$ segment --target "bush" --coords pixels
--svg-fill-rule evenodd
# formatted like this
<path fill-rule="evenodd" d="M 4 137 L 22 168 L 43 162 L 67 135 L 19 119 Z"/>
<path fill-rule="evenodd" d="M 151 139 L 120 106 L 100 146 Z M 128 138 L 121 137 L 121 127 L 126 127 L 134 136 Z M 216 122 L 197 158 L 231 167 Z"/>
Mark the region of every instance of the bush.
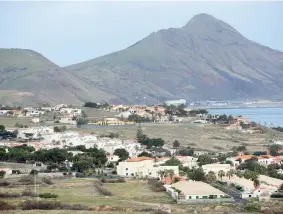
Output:
<path fill-rule="evenodd" d="M 281 193 L 275 193 L 270 196 L 272 198 L 283 198 L 283 194 Z"/>
<path fill-rule="evenodd" d="M 261 211 L 261 207 L 260 204 L 256 203 L 249 203 L 245 205 L 245 209 L 250 212 L 260 212 Z"/>
<path fill-rule="evenodd" d="M 44 194 L 39 194 L 39 197 L 42 198 L 56 198 L 59 196 L 57 194 L 47 193 L 42 193 Z"/>
<path fill-rule="evenodd" d="M 66 204 L 61 204 L 60 202 L 50 201 L 25 201 L 23 205 L 23 210 L 56 210 L 89 210 L 89 208 L 83 205 L 77 204 L 72 205 Z"/>
<path fill-rule="evenodd" d="M 149 179 L 148 180 L 148 185 L 149 185 L 151 190 L 155 192 L 161 192 L 166 191 L 165 187 L 162 185 L 164 184 L 157 179 L 155 178 L 151 178 Z"/>
<path fill-rule="evenodd" d="M 85 173 L 76 172 L 75 176 L 78 178 L 85 178 L 86 177 Z"/>
<path fill-rule="evenodd" d="M 21 197 L 21 194 L 15 193 L 9 193 L 5 192 L 7 193 L 0 193 L 0 198 L 12 198 Z"/>
<path fill-rule="evenodd" d="M 34 183 L 34 178 L 31 176 L 23 176 L 19 178 L 18 183 L 22 184 L 23 185 L 33 185 Z"/>
<path fill-rule="evenodd" d="M 0 201 L 0 210 L 14 210 L 17 208 L 13 205 L 11 205 L 4 201 Z"/>
<path fill-rule="evenodd" d="M 96 182 L 95 181 L 94 186 L 98 191 L 100 194 L 107 196 L 112 196 L 113 195 L 109 190 L 104 187 L 103 186 L 101 182 Z"/>
<path fill-rule="evenodd" d="M 124 178 L 110 179 L 102 178 L 100 181 L 103 183 L 125 183 L 126 182 Z"/>
<path fill-rule="evenodd" d="M 29 190 L 25 190 L 22 192 L 22 196 L 36 197 L 38 196 L 33 192 Z"/>
<path fill-rule="evenodd" d="M 169 213 L 165 211 L 160 209 L 158 209 L 154 211 L 154 214 L 167 214 Z"/>
<path fill-rule="evenodd" d="M 6 180 L 0 180 L 0 187 L 5 187 L 10 185 L 11 183 Z"/>
<path fill-rule="evenodd" d="M 52 178 L 44 177 L 43 176 L 42 181 L 46 184 L 51 185 L 55 183 L 50 179 Z"/>
<path fill-rule="evenodd" d="M 35 210 L 33 209 L 40 210 L 52 210 L 57 209 L 61 207 L 61 203 L 60 202 L 46 201 L 25 201 L 23 204 L 23 205 L 22 209 L 25 210 Z"/>

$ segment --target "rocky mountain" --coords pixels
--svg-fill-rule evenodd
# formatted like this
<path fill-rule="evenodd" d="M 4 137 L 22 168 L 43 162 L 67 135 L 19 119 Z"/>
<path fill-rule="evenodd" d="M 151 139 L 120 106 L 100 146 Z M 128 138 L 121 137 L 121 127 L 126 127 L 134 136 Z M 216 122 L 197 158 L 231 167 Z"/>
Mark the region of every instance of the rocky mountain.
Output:
<path fill-rule="evenodd" d="M 89 84 L 125 102 L 133 102 L 147 96 L 148 102 L 155 102 L 159 100 L 178 98 L 184 98 L 190 100 L 216 99 L 220 100 L 227 99 L 264 98 L 273 99 L 282 98 L 283 92 L 283 53 L 261 45 L 249 40 L 243 36 L 235 29 L 226 23 L 206 14 L 195 15 L 183 28 L 171 28 L 153 33 L 142 40 L 123 50 L 67 67 L 66 69 L 82 79 L 87 79 Z"/>
<path fill-rule="evenodd" d="M 183 28 L 171 28 L 153 33 L 142 40 L 123 50 L 67 67 L 61 68 L 34 51 L 18 49 L 0 49 L 0 104 L 6 103 L 11 104 L 31 103 L 36 104 L 45 102 L 52 103 L 78 103 L 86 101 L 101 101 L 132 103 L 154 103 L 168 99 L 183 98 L 189 100 L 198 100 L 215 99 L 219 100 L 236 99 L 255 99 L 259 98 L 276 99 L 282 99 L 283 93 L 283 53 L 261 45 L 249 40 L 243 36 L 235 29 L 226 23 L 206 14 L 195 15 Z"/>
<path fill-rule="evenodd" d="M 94 88 L 64 69 L 56 65 L 38 53 L 31 50 L 15 49 L 0 49 L 0 104 L 8 104 L 19 105 L 23 104 L 30 105 L 42 104 L 46 102 L 52 104 L 63 102 L 73 104 L 88 100 L 92 100 L 93 94 L 99 94 L 107 98 L 108 95 L 98 89 Z"/>

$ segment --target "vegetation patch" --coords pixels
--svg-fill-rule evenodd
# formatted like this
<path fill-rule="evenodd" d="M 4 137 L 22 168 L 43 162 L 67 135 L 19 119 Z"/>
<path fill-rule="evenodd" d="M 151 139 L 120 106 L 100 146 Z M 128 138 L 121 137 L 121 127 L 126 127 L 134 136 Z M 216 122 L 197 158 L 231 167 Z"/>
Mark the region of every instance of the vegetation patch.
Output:
<path fill-rule="evenodd" d="M 0 201 L 0 210 L 14 210 L 17 208 L 15 206 L 8 203 L 4 201 Z"/>
<path fill-rule="evenodd" d="M 112 192 L 111 192 L 106 188 L 102 185 L 104 184 L 100 182 L 96 182 L 95 181 L 94 186 L 100 194 L 107 196 L 111 196 L 113 195 Z"/>
<path fill-rule="evenodd" d="M 42 193 L 44 194 L 39 194 L 39 197 L 42 198 L 56 198 L 59 196 L 57 194 L 47 193 Z"/>

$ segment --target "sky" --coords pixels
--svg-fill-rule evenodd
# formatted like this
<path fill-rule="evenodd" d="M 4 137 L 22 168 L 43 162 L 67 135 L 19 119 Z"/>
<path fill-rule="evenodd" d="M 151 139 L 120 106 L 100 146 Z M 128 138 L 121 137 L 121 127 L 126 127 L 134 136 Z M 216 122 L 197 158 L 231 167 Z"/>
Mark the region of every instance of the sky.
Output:
<path fill-rule="evenodd" d="M 18 48 L 31 49 L 40 53 L 58 65 L 63 66 L 77 63 L 123 49 L 142 39 L 151 33 L 163 29 L 174 27 L 181 27 L 187 23 L 194 15 L 201 13 L 208 13 L 228 23 L 234 27 L 242 34 L 249 39 L 278 50 L 283 51 L 283 2 L 187 2 L 167 1 L 163 2 L 159 1 L 155 2 L 151 1 L 127 1 L 123 2 L 119 1 L 83 2 L 79 1 L 65 2 L 53 1 L 41 2 L 37 1 L 31 2 L 7 2 L 0 0 L 0 48 Z"/>

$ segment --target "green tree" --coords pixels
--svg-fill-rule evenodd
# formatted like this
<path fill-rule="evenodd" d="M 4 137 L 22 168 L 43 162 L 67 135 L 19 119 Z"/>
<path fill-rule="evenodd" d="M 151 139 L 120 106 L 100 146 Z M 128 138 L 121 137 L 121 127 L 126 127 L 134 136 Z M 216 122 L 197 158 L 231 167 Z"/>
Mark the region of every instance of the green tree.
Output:
<path fill-rule="evenodd" d="M 172 158 L 168 160 L 163 164 L 166 166 L 180 166 L 181 164 L 181 163 L 177 158 L 173 157 Z"/>
<path fill-rule="evenodd" d="M 178 149 L 180 146 L 180 142 L 177 140 L 176 139 L 173 143 L 173 147 L 174 149 Z"/>
<path fill-rule="evenodd" d="M 216 182 L 217 178 L 214 172 L 210 171 L 209 171 L 207 175 L 204 177 L 206 177 L 206 181 L 210 184 L 212 184 Z"/>
<path fill-rule="evenodd" d="M 253 182 L 255 188 L 259 187 L 260 185 L 260 181 L 258 179 L 254 179 Z"/>
<path fill-rule="evenodd" d="M 153 156 L 149 153 L 144 151 L 137 156 L 139 157 L 151 157 Z"/>
<path fill-rule="evenodd" d="M 0 171 L 0 179 L 4 178 L 4 177 L 6 173 L 5 171 Z"/>
<path fill-rule="evenodd" d="M 119 156 L 119 161 L 123 161 L 128 159 L 129 158 L 129 154 L 128 151 L 123 148 L 118 148 L 120 149 L 115 149 L 114 154 L 115 155 Z"/>
<path fill-rule="evenodd" d="M 77 172 L 79 172 L 83 173 L 89 170 L 92 166 L 92 165 L 89 161 L 85 160 L 81 160 L 77 162 L 76 161 L 73 165 L 73 168 L 77 170 Z"/>
<path fill-rule="evenodd" d="M 147 138 L 148 137 L 144 134 L 143 133 L 142 128 L 140 122 L 137 129 L 136 137 L 137 141 L 142 144 L 143 144 L 143 143 Z"/>
<path fill-rule="evenodd" d="M 202 169 L 203 168 L 199 168 L 197 169 L 193 169 L 188 172 L 188 179 L 198 181 L 205 181 L 205 174 Z"/>
<path fill-rule="evenodd" d="M 165 175 L 165 171 L 164 170 L 160 170 L 156 173 L 159 175 L 161 181 L 162 181 Z"/>
<path fill-rule="evenodd" d="M 235 174 L 234 170 L 230 169 L 232 170 L 229 170 L 226 174 L 226 175 L 229 179 L 229 181 L 231 177 Z"/>
<path fill-rule="evenodd" d="M 208 164 L 214 163 L 214 160 L 208 155 L 200 155 L 198 159 L 199 164 L 200 166 Z"/>
<path fill-rule="evenodd" d="M 218 172 L 218 176 L 221 180 L 222 182 L 222 178 L 225 176 L 225 172 L 222 170 L 221 170 Z"/>
<path fill-rule="evenodd" d="M 5 126 L 4 125 L 0 125 L 0 132 L 4 132 L 5 130 Z"/>

